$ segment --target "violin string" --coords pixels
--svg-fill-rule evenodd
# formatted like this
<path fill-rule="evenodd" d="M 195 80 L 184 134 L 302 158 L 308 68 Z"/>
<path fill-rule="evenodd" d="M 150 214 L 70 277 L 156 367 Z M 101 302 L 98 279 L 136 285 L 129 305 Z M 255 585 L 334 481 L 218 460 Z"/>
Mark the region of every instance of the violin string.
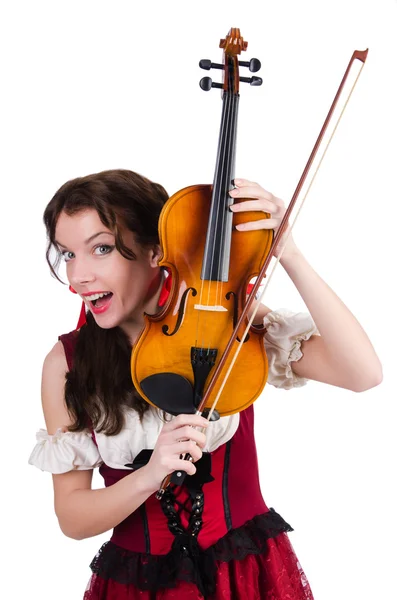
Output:
<path fill-rule="evenodd" d="M 228 168 L 224 168 L 228 166 L 230 154 L 230 142 L 232 135 L 232 124 L 233 104 L 231 95 L 228 91 L 227 96 L 227 122 L 224 144 L 224 155 L 222 161 L 222 174 L 220 192 L 220 198 L 221 200 L 218 206 L 218 215 L 220 212 L 222 225 L 221 228 L 221 236 L 219 242 L 219 248 L 222 249 L 224 242 L 225 216 L 225 208 L 224 203 L 226 186 L 228 186 L 229 172 Z M 218 259 L 217 272 L 216 291 L 215 296 L 217 305 L 221 305 L 222 301 L 222 293 L 223 285 L 221 273 L 222 269 L 222 261 L 223 257 L 222 252 L 219 252 Z"/>
<path fill-rule="evenodd" d="M 224 177 L 224 169 L 226 146 L 225 144 L 221 144 L 216 174 L 214 178 L 214 188 L 216 184 L 216 193 L 219 197 L 219 192 L 222 188 L 222 184 Z M 229 106 L 230 102 L 228 93 L 225 93 L 223 101 L 224 101 L 222 124 L 221 127 L 220 142 L 223 141 L 228 134 L 229 122 L 228 118 L 230 110 Z M 211 257 L 210 278 L 208 283 L 207 304 L 205 305 L 209 306 L 212 287 L 212 279 L 211 279 L 213 271 L 215 259 L 215 243 L 212 249 Z M 216 208 L 215 227 L 215 240 L 218 227 L 219 215 L 220 209 L 218 204 Z M 210 349 L 210 340 L 206 344 L 204 338 L 204 327 L 203 330 L 201 348 L 206 346 Z M 216 293 L 217 295 L 218 284 L 218 280 L 216 283 Z M 219 271 L 219 262 L 218 264 L 218 273 Z M 213 190 L 213 195 L 214 194 L 215 190 Z"/>
<path fill-rule="evenodd" d="M 341 110 L 341 112 L 334 127 L 316 168 L 293 221 L 289 228 L 285 233 L 286 236 L 282 247 L 279 252 L 270 274 L 253 310 L 241 339 L 244 340 L 253 322 L 267 290 L 276 268 L 279 263 L 301 211 L 325 156 L 347 106 L 360 76 L 365 63 L 363 63 L 353 84 L 350 92 Z M 242 347 L 242 342 L 238 343 L 234 354 L 220 386 L 214 401 L 206 419 L 210 420 L 213 413 L 236 361 Z"/>
<path fill-rule="evenodd" d="M 225 161 L 227 153 L 226 150 L 227 146 L 226 142 L 229 135 L 230 111 L 230 98 L 229 93 L 225 93 L 225 126 L 222 150 L 223 148 L 223 153 L 221 161 L 221 168 L 219 180 L 218 198 L 219 200 L 217 207 L 217 220 L 216 233 L 218 230 L 218 222 L 220 217 L 222 223 L 221 230 L 223 232 L 224 223 L 222 209 L 223 208 L 222 201 L 222 194 L 224 189 L 225 169 Z M 219 278 L 220 274 L 221 252 L 220 251 L 217 258 L 216 271 L 215 296 L 215 305 L 219 305 Z M 222 247 L 221 240 L 217 239 L 217 244 L 219 251 Z M 208 351 L 212 344 L 212 340 L 208 338 L 207 351 Z M 214 261 L 215 259 L 215 245 L 214 247 Z"/>
<path fill-rule="evenodd" d="M 222 225 L 219 243 L 219 248 L 223 250 L 225 242 L 226 226 L 228 215 L 228 211 L 229 191 L 234 160 L 233 151 L 233 142 L 235 138 L 236 124 L 237 99 L 234 94 L 229 93 L 227 113 L 227 132 L 225 140 L 225 150 L 223 164 L 226 167 L 223 172 L 221 187 L 221 201 L 219 205 L 219 210 L 221 214 Z M 220 252 L 218 258 L 216 293 L 216 305 L 222 305 L 224 298 L 224 283 L 222 275 L 224 255 Z"/>
<path fill-rule="evenodd" d="M 231 153 L 234 130 L 235 103 L 232 95 L 228 93 L 227 122 L 227 132 L 225 138 L 225 148 L 223 164 L 224 169 L 222 173 L 221 186 L 221 201 L 217 210 L 220 212 L 222 225 L 219 243 L 219 248 L 223 250 L 225 234 L 225 223 L 227 219 L 227 205 L 230 179 Z M 222 305 L 223 297 L 223 293 L 222 266 L 223 256 L 221 251 L 218 256 L 217 275 L 216 291 L 215 295 L 216 299 L 216 305 Z"/>
<path fill-rule="evenodd" d="M 228 138 L 228 147 L 227 154 L 229 158 L 227 162 L 228 167 L 225 178 L 223 188 L 225 194 L 223 199 L 224 203 L 222 206 L 222 220 L 221 247 L 223 248 L 225 241 L 224 239 L 226 231 L 226 226 L 225 224 L 227 220 L 229 209 L 229 189 L 231 181 L 231 176 L 234 166 L 234 159 L 233 150 L 235 146 L 236 130 L 236 118 L 238 103 L 238 97 L 233 95 L 231 96 L 230 125 L 230 134 Z M 224 283 L 222 279 L 219 288 L 219 299 L 217 300 L 218 304 L 221 304 L 225 297 L 224 292 Z M 236 301 L 236 299 L 232 297 L 231 301 Z M 229 266 L 230 264 L 230 253 L 229 255 Z"/>
<path fill-rule="evenodd" d="M 220 149 L 218 146 L 218 152 L 217 156 L 216 169 L 214 175 L 213 188 L 212 193 L 212 197 L 214 197 L 215 192 L 218 187 L 219 169 L 219 155 Z M 202 310 L 198 309 L 197 313 L 196 340 L 196 347 L 198 347 L 199 333 L 199 327 L 202 315 L 201 314 Z M 198 299 L 199 306 L 203 306 L 203 297 L 204 293 L 205 279 L 201 279 L 200 289 L 199 300 Z M 219 139 L 221 140 L 223 136 L 225 116 L 225 111 L 223 106 L 222 108 L 222 113 Z M 202 328 L 201 345 L 201 350 L 204 346 L 204 327 Z M 211 260 L 211 269 L 212 271 L 213 258 Z M 207 230 L 207 235 L 209 235 L 208 228 Z M 207 299 L 207 306 L 208 304 L 208 297 Z"/>

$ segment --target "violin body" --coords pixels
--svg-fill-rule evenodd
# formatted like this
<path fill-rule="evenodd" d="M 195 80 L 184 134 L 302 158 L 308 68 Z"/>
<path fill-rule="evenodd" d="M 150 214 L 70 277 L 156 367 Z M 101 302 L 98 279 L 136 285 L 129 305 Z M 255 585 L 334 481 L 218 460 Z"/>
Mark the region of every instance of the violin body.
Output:
<path fill-rule="evenodd" d="M 196 185 L 180 190 L 167 201 L 160 216 L 159 231 L 163 255 L 159 265 L 167 268 L 172 273 L 172 286 L 170 295 L 164 309 L 156 315 L 145 315 L 145 327 L 134 347 L 131 360 L 131 374 L 136 389 L 148 402 L 173 414 L 181 412 L 195 412 L 211 378 L 211 370 L 216 367 L 230 338 L 247 298 L 247 287 L 251 279 L 257 276 L 270 250 L 273 239 L 273 230 L 239 231 L 231 228 L 230 267 L 225 281 L 202 279 L 202 267 L 207 235 L 206 223 L 209 223 L 213 185 Z M 252 326 L 245 340 L 241 341 L 245 327 L 241 326 L 241 334 L 234 343 L 242 345 L 238 359 L 229 376 L 216 407 L 219 415 L 230 415 L 247 407 L 261 394 L 267 379 L 267 359 L 263 342 L 263 331 Z M 234 225 L 244 221 L 244 216 L 226 211 L 232 216 Z M 205 407 L 211 407 L 211 398 L 217 395 L 221 379 L 215 386 Z M 265 218 L 263 212 L 249 214 L 252 221 Z"/>

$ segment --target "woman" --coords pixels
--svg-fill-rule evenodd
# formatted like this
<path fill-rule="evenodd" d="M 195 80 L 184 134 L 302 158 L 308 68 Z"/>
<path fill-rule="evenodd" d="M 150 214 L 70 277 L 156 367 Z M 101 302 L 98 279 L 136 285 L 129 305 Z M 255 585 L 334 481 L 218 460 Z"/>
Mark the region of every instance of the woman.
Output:
<path fill-rule="evenodd" d="M 196 415 L 180 415 L 170 420 L 140 398 L 132 387 L 129 363 L 131 349 L 142 328 L 144 312 L 154 314 L 165 304 L 169 288 L 165 274 L 158 266 L 160 251 L 157 229 L 159 214 L 168 196 L 162 187 L 130 171 L 112 170 L 70 181 L 60 188 L 45 210 L 44 218 L 49 240 L 47 258 L 55 276 L 57 263 L 51 265 L 50 256 L 53 249 L 65 260 L 70 288 L 81 296 L 86 306 L 77 331 L 61 336 L 44 361 L 42 385 L 43 407 L 47 430 L 41 430 L 29 462 L 53 473 L 56 513 L 63 533 L 75 539 L 84 539 L 114 528 L 112 540 L 104 544 L 91 564 L 93 573 L 84 596 L 85 600 L 155 598 L 303 600 L 312 599 L 312 592 L 285 533 L 292 529 L 273 509 L 269 510 L 263 500 L 259 486 L 253 428 L 253 407 L 211 423 Z M 287 389 L 305 384 L 308 378 L 360 392 L 378 384 L 383 376 L 380 363 L 368 338 L 352 314 L 309 265 L 290 236 L 281 261 L 312 315 L 259 308 L 255 323 L 265 326 L 265 345 L 269 361 L 269 383 Z M 231 196 L 251 199 L 231 207 L 233 211 L 248 211 L 247 223 L 236 226 L 241 231 L 259 227 L 277 229 L 285 210 L 283 202 L 252 182 L 237 180 Z M 183 486 L 168 488 L 161 503 L 154 497 L 165 475 L 181 469 L 188 473 Z M 99 466 L 105 481 L 105 489 L 91 490 L 92 470 Z M 249 223 L 249 214 L 253 209 L 271 213 L 271 219 Z M 190 452 L 195 462 L 181 461 L 181 453 Z"/>

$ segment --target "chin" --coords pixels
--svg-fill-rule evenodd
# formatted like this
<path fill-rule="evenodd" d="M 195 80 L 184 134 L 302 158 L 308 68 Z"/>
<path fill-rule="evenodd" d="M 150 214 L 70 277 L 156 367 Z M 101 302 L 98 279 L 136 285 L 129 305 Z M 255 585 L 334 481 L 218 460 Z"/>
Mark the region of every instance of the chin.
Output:
<path fill-rule="evenodd" d="M 113 316 L 113 317 L 106 315 L 97 315 L 93 314 L 94 319 L 96 323 L 100 328 L 105 329 L 111 329 L 116 327 L 120 325 L 121 319 L 117 319 L 117 318 Z"/>

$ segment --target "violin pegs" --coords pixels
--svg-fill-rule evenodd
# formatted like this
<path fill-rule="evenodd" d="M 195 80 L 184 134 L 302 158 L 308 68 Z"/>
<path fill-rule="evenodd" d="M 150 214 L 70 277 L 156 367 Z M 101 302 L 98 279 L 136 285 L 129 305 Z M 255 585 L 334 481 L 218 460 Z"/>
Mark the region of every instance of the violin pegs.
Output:
<path fill-rule="evenodd" d="M 263 82 L 262 78 L 253 76 L 254 77 L 251 77 L 250 85 L 253 86 L 261 86 Z"/>
<path fill-rule="evenodd" d="M 210 70 L 212 68 L 224 70 L 224 66 L 223 64 L 213 63 L 208 59 L 201 59 L 199 63 L 199 67 L 206 70 Z"/>
<path fill-rule="evenodd" d="M 251 72 L 256 72 L 260 70 L 261 66 L 261 62 L 258 59 L 254 58 L 249 61 L 238 61 L 239 66 L 248 67 Z M 202 59 L 199 63 L 199 67 L 206 70 L 210 70 L 212 68 L 222 70 L 226 67 L 222 64 L 217 63 L 213 63 L 208 59 Z"/>
<path fill-rule="evenodd" d="M 254 58 L 250 60 L 249 68 L 250 72 L 256 72 L 260 70 L 261 68 L 261 63 L 259 60 L 259 59 Z"/>
<path fill-rule="evenodd" d="M 211 68 L 211 60 L 207 59 L 201 59 L 199 63 L 199 67 L 206 70 L 210 70 Z"/>
<path fill-rule="evenodd" d="M 212 79 L 209 77 L 205 77 L 200 80 L 199 84 L 202 90 L 207 91 L 209 91 L 212 87 Z"/>
<path fill-rule="evenodd" d="M 255 72 L 259 71 L 261 67 L 261 63 L 258 59 L 254 58 L 249 61 L 239 61 L 239 66 L 249 67 L 250 72 Z"/>
<path fill-rule="evenodd" d="M 254 77 L 240 77 L 240 82 L 244 82 L 248 83 L 252 86 L 258 86 L 262 85 L 263 81 L 262 78 L 253 76 Z"/>
<path fill-rule="evenodd" d="M 223 85 L 219 83 L 214 83 L 210 77 L 205 77 L 200 80 L 199 84 L 201 88 L 205 91 L 209 91 L 212 88 L 223 88 Z"/>

